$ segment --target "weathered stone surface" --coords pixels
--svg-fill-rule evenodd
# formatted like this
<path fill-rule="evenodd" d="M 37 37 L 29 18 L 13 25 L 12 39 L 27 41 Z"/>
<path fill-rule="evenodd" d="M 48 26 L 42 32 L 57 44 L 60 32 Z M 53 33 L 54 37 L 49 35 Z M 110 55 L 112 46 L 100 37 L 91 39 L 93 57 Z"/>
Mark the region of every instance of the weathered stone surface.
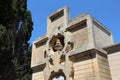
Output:
<path fill-rule="evenodd" d="M 111 80 L 111 75 L 110 71 L 110 69 L 113 75 L 114 71 L 113 68 L 111 65 L 115 65 L 119 62 L 114 63 L 111 61 L 113 57 L 110 57 L 113 55 L 109 55 L 107 59 L 107 53 L 109 53 L 102 48 L 113 44 L 113 41 L 111 32 L 95 19 L 91 16 L 88 14 L 82 14 L 78 16 L 73 19 L 69 19 L 69 8 L 65 6 L 52 14 L 48 16 L 47 33 L 46 35 L 42 37 L 37 39 L 33 44 L 32 49 L 32 57 L 31 66 L 33 70 L 33 75 L 32 80 L 52 80 L 56 78 L 57 79 L 61 77 L 65 79 L 66 80 Z M 117 56 L 114 57 L 117 59 Z M 115 68 L 118 69 L 120 68 Z M 110 63 L 110 67 L 109 66 Z"/>
<path fill-rule="evenodd" d="M 119 77 L 120 71 L 120 44 L 115 44 L 117 45 L 108 46 L 110 47 L 104 48 L 107 50 L 108 54 L 108 59 L 111 73 L 112 79 L 113 80 L 120 80 L 120 75 Z"/>

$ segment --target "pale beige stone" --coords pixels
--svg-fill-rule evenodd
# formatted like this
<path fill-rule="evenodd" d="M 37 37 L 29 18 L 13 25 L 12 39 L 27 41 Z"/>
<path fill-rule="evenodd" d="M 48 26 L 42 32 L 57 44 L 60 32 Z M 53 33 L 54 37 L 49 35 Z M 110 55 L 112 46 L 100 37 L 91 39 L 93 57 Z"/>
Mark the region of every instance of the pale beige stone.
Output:
<path fill-rule="evenodd" d="M 33 43 L 32 48 L 31 66 L 33 70 L 32 79 L 33 80 L 52 80 L 54 76 L 55 77 L 58 78 L 61 76 L 63 76 L 65 80 L 120 80 L 118 75 L 120 71 L 119 64 L 119 59 L 120 53 L 116 53 L 110 54 L 109 53 L 108 48 L 109 47 L 105 48 L 107 46 L 113 45 L 112 33 L 105 27 L 99 22 L 94 18 L 88 14 L 82 14 L 72 19 L 69 18 L 69 8 L 65 6 L 52 14 L 48 16 L 47 30 L 47 34 L 44 36 L 39 38 Z M 115 76 L 118 77 L 118 79 L 115 78 Z M 109 54 L 108 56 L 107 57 L 107 53 Z"/>

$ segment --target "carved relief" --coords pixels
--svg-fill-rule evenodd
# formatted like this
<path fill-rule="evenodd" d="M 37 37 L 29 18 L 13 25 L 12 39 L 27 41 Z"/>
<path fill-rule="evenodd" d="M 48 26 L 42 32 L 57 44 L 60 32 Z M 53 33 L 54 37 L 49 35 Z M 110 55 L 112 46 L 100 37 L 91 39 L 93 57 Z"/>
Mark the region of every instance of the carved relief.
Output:
<path fill-rule="evenodd" d="M 74 80 L 74 67 L 71 67 L 70 79 L 70 80 Z"/>
<path fill-rule="evenodd" d="M 48 57 L 47 52 L 48 51 L 44 51 L 44 58 L 47 58 Z"/>
<path fill-rule="evenodd" d="M 73 43 L 69 42 L 68 43 L 65 50 L 66 52 L 66 53 L 72 50 L 73 48 Z"/>
<path fill-rule="evenodd" d="M 61 51 L 63 49 L 63 45 L 61 43 L 60 39 L 56 39 L 55 45 L 53 45 L 53 49 L 56 51 Z"/>
<path fill-rule="evenodd" d="M 63 35 L 59 33 L 58 34 L 50 37 L 47 43 L 48 47 L 47 47 L 45 52 L 44 50 L 44 59 L 45 57 L 47 61 L 46 62 L 47 66 L 48 65 L 47 71 L 49 72 L 58 72 L 60 68 L 62 71 L 66 66 L 70 65 L 69 68 L 70 70 L 68 72 L 69 74 L 68 75 L 71 79 L 72 80 L 73 80 L 73 75 L 72 71 L 75 72 L 73 71 L 74 70 L 70 71 L 72 66 L 69 64 L 67 63 L 66 65 L 66 60 L 68 63 L 69 59 L 67 57 L 67 53 L 73 49 L 73 44 L 70 39 L 66 38 L 70 36 L 65 36 L 68 34 L 64 35 Z M 48 73 L 50 74 L 52 73 Z M 70 75 L 72 76 L 69 76 Z"/>
<path fill-rule="evenodd" d="M 50 65 L 55 65 L 53 63 L 53 59 L 51 57 L 49 60 Z"/>
<path fill-rule="evenodd" d="M 58 36 L 53 36 L 50 41 L 49 44 L 50 49 L 54 51 L 52 52 L 61 51 L 64 47 L 64 43 L 65 45 L 64 40 L 64 36 L 60 34 L 56 35 Z"/>
<path fill-rule="evenodd" d="M 64 64 L 65 60 L 65 55 L 62 55 L 60 58 L 60 64 Z"/>
<path fill-rule="evenodd" d="M 57 71 L 59 72 L 53 72 L 55 71 L 51 72 L 51 74 L 48 80 L 66 80 L 66 77 L 63 71 L 61 70 Z"/>

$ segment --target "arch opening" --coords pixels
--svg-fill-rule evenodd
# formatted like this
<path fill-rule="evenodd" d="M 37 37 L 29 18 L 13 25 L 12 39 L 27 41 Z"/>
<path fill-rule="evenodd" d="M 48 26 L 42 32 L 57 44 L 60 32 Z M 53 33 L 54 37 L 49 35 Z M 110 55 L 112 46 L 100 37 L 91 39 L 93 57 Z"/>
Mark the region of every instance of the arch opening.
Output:
<path fill-rule="evenodd" d="M 62 70 L 57 71 L 59 72 L 51 72 L 51 74 L 49 80 L 66 80 L 65 74 L 64 74 Z"/>

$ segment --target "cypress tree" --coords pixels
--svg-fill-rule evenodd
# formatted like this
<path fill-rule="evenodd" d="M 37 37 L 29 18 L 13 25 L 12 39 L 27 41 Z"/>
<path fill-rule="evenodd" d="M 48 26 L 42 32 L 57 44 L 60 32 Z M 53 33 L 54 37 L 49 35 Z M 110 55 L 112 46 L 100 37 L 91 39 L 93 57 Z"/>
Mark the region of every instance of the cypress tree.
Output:
<path fill-rule="evenodd" d="M 31 76 L 30 61 L 31 52 L 29 42 L 28 42 L 31 36 L 31 33 L 33 29 L 33 24 L 30 11 L 28 10 L 27 9 L 27 0 L 0 0 L 0 80 L 31 80 Z"/>

